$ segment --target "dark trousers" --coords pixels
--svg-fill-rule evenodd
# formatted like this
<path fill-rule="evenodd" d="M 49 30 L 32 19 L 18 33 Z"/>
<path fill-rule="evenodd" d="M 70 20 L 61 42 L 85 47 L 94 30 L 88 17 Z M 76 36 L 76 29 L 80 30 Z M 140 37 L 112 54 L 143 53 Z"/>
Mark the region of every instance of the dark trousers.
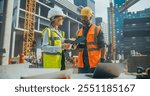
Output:
<path fill-rule="evenodd" d="M 64 51 L 62 51 L 62 55 L 61 64 L 61 70 L 65 70 L 66 66 L 65 65 L 65 58 Z"/>

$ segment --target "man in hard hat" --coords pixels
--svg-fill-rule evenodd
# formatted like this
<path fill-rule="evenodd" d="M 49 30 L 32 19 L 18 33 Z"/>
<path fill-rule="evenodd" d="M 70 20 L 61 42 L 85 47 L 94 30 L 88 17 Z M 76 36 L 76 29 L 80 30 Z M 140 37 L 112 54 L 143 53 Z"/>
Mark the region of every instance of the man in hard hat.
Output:
<path fill-rule="evenodd" d="M 65 15 L 61 9 L 57 8 L 53 8 L 49 11 L 48 16 L 49 20 L 50 18 L 50 25 L 49 27 L 44 29 L 41 34 L 42 34 L 43 38 L 42 51 L 43 49 L 43 67 L 46 68 L 61 68 L 59 69 L 64 70 L 65 68 L 65 59 L 63 51 L 63 49 L 65 49 L 69 48 L 69 45 L 65 43 L 63 43 L 64 41 L 65 33 L 57 28 L 59 28 L 59 26 L 62 26 L 64 19 Z"/>
<path fill-rule="evenodd" d="M 91 23 L 92 15 L 92 9 L 89 7 L 85 7 L 81 9 L 81 21 L 83 25 L 83 27 L 77 32 L 77 36 L 78 38 L 84 36 L 86 38 L 84 42 L 85 43 L 79 44 L 77 48 L 79 48 L 78 59 L 78 73 L 93 73 L 95 69 L 97 64 L 100 62 L 104 62 L 105 60 L 105 48 L 103 32 L 101 31 L 101 27 Z"/>

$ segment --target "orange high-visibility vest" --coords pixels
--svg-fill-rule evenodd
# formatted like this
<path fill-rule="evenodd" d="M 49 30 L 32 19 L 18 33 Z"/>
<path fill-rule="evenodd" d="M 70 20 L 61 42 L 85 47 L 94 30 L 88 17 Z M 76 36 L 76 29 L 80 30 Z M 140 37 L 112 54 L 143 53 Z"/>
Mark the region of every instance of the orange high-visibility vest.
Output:
<path fill-rule="evenodd" d="M 86 40 L 87 44 L 86 47 L 87 45 L 88 57 L 90 68 L 95 68 L 96 66 L 100 60 L 101 56 L 101 52 L 99 48 L 98 49 L 97 36 L 99 32 L 100 32 L 101 28 L 99 25 L 98 27 L 95 25 L 93 23 L 89 29 L 88 33 L 87 34 Z M 84 68 L 83 59 L 83 48 L 80 48 L 78 54 L 78 67 L 80 68 Z M 83 28 L 82 28 L 77 32 L 77 36 L 82 36 L 83 34 Z"/>

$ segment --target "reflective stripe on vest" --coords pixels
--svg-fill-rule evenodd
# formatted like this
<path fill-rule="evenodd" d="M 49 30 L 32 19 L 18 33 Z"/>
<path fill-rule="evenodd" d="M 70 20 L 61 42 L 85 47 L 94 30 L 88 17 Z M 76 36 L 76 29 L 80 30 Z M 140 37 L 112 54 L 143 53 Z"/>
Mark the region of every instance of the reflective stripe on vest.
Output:
<path fill-rule="evenodd" d="M 87 45 L 93 44 L 97 44 L 97 27 L 96 25 L 94 32 L 94 42 L 87 42 Z"/>
<path fill-rule="evenodd" d="M 55 55 L 61 55 L 63 54 L 59 52 L 55 53 L 49 53 L 45 52 L 46 54 Z"/>
<path fill-rule="evenodd" d="M 62 37 L 65 38 L 65 33 L 66 32 L 62 31 Z"/>

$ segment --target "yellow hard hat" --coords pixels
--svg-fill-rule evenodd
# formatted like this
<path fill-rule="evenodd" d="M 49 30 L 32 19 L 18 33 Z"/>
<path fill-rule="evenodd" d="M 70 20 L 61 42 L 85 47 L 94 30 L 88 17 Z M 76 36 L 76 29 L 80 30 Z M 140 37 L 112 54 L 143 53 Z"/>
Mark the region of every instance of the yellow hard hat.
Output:
<path fill-rule="evenodd" d="M 81 16 L 92 16 L 92 9 L 89 7 L 85 7 L 81 9 Z"/>

